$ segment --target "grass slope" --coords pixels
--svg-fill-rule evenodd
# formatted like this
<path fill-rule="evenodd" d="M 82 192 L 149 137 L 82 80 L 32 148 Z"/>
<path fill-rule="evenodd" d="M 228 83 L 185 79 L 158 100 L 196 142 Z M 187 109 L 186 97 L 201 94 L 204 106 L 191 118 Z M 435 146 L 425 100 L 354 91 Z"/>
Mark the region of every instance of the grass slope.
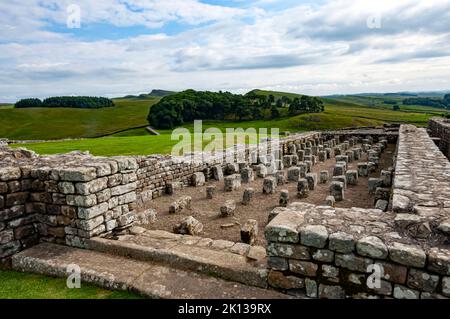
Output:
<path fill-rule="evenodd" d="M 24 110 L 8 109 L 0 109 L 0 137 L 5 137 L 21 139 L 45 139 L 91 137 L 99 136 L 121 131 L 110 136 L 101 138 L 14 145 L 16 147 L 23 146 L 42 154 L 62 153 L 75 150 L 89 151 L 95 155 L 109 156 L 118 155 L 143 155 L 163 153 L 170 153 L 172 147 L 178 141 L 171 141 L 171 131 L 161 131 L 161 136 L 151 136 L 142 128 L 136 128 L 147 124 L 146 117 L 148 113 L 149 106 L 157 102 L 157 98 L 144 99 L 140 98 L 115 99 L 116 107 L 112 109 L 89 110 L 73 109 L 28 109 Z M 374 126 L 389 123 L 409 123 L 426 127 L 429 117 L 441 114 L 437 110 L 411 106 L 407 110 L 397 111 L 392 111 L 392 106 L 382 103 L 386 99 L 396 99 L 400 101 L 401 97 L 369 96 L 340 96 L 332 98 L 323 98 L 325 105 L 325 112 L 317 114 L 305 114 L 271 120 L 238 122 L 234 121 L 205 121 L 203 129 L 217 127 L 223 131 L 227 128 L 279 128 L 280 132 L 288 131 L 293 132 L 334 129 L 363 126 Z M 258 94 L 295 97 L 299 94 L 256 90 Z M 193 125 L 189 124 L 184 126 L 192 131 Z"/>
<path fill-rule="evenodd" d="M 149 106 L 158 102 L 160 98 L 150 98 L 148 99 L 124 99 L 114 100 L 116 106 L 112 108 L 106 108 L 93 110 L 83 109 L 54 109 L 44 108 L 22 109 L 8 109 L 0 108 L 0 136 L 12 139 L 28 139 L 32 140 L 43 139 L 56 139 L 69 138 L 92 137 L 100 136 L 110 134 L 118 131 L 140 126 L 147 125 L 146 118 L 148 114 Z"/>
<path fill-rule="evenodd" d="M 127 292 L 121 291 L 110 291 L 91 285 L 82 283 L 81 289 L 71 289 L 67 288 L 65 279 L 48 277 L 37 275 L 12 271 L 0 270 L 0 299 L 141 299 L 141 296 Z"/>
<path fill-rule="evenodd" d="M 279 128 L 281 132 L 287 131 L 294 132 L 334 129 L 349 127 L 381 125 L 385 123 L 411 123 L 420 126 L 426 126 L 430 115 L 421 113 L 400 112 L 384 109 L 360 106 L 356 104 L 325 99 L 325 112 L 317 114 L 306 114 L 274 120 L 233 122 L 204 121 L 203 129 L 216 127 L 224 131 L 228 128 L 254 128 L 258 130 L 262 128 Z M 95 139 L 25 144 L 16 145 L 13 147 L 25 147 L 33 150 L 41 154 L 54 154 L 77 150 L 85 151 L 89 150 L 92 154 L 103 156 L 165 154 L 170 153 L 172 146 L 179 142 L 171 140 L 171 131 L 161 131 L 161 136 L 149 136 L 144 129 L 134 129 L 114 135 L 114 136 Z M 185 125 L 188 130 L 193 130 L 193 124 Z"/>

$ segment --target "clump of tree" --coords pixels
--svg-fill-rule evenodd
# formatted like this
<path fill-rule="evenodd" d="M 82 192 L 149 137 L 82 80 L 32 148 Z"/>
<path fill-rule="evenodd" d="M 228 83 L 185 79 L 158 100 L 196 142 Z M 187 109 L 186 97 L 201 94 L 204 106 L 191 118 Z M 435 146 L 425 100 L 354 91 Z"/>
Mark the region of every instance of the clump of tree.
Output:
<path fill-rule="evenodd" d="M 75 96 L 64 96 L 60 97 L 52 97 L 42 100 L 34 98 L 30 99 L 23 99 L 19 101 L 15 104 L 15 108 L 33 108 L 37 107 L 52 108 L 73 108 L 96 109 L 110 107 L 114 107 L 114 102 L 110 99 L 102 97 Z"/>
<path fill-rule="evenodd" d="M 289 112 L 291 115 L 295 115 L 303 113 L 319 113 L 324 111 L 324 105 L 322 101 L 318 98 L 316 97 L 305 96 L 305 95 L 299 98 L 295 97 L 291 103 L 290 102 L 289 108 Z"/>
<path fill-rule="evenodd" d="M 23 99 L 15 103 L 15 108 L 31 108 L 42 107 L 42 102 L 40 99 L 34 98 L 30 98 L 28 99 Z"/>
<path fill-rule="evenodd" d="M 450 109 L 450 94 L 446 94 L 443 99 L 435 98 L 422 97 L 418 98 L 410 98 L 403 100 L 403 104 L 406 105 L 415 105 L 428 106 L 437 108 Z"/>
<path fill-rule="evenodd" d="M 239 95 L 228 92 L 201 92 L 192 90 L 188 90 L 176 94 L 164 97 L 158 103 L 151 107 L 148 118 L 150 125 L 160 129 L 170 129 L 177 126 L 197 120 L 251 120 L 274 119 L 281 117 L 283 114 L 282 109 L 285 108 L 292 114 L 322 112 L 324 108 L 322 101 L 317 98 L 303 96 L 298 99 L 300 107 L 293 109 L 291 108 L 293 101 L 286 97 L 277 98 L 273 95 L 258 94 L 257 91 L 252 91 L 244 95 Z M 303 100 L 303 104 L 299 102 Z"/>

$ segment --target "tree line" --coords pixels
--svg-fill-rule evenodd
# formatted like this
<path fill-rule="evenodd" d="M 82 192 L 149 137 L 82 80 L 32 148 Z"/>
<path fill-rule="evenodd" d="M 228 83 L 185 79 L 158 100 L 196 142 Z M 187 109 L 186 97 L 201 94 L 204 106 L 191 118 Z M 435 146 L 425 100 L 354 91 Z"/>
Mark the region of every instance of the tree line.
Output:
<path fill-rule="evenodd" d="M 52 97 L 42 100 L 35 98 L 23 99 L 15 103 L 15 108 L 34 108 L 38 107 L 49 108 L 76 108 L 95 109 L 109 107 L 114 107 L 114 102 L 110 99 L 102 97 L 75 96 L 63 96 L 61 97 Z"/>
<path fill-rule="evenodd" d="M 428 106 L 437 108 L 450 109 L 450 94 L 446 94 L 443 99 L 437 98 L 420 97 L 418 98 L 410 98 L 403 100 L 403 104 L 406 105 L 415 105 Z"/>
<path fill-rule="evenodd" d="M 151 107 L 147 118 L 151 126 L 161 129 L 171 129 L 177 126 L 197 120 L 253 120 L 274 119 L 279 118 L 285 114 L 295 115 L 303 113 L 318 113 L 324 111 L 324 106 L 322 101 L 315 97 L 304 96 L 292 98 L 285 96 L 277 98 L 273 95 L 258 94 L 255 90 L 243 95 L 233 94 L 229 92 L 216 92 L 187 90 L 173 95 L 167 96 L 162 99 L 158 103 Z"/>

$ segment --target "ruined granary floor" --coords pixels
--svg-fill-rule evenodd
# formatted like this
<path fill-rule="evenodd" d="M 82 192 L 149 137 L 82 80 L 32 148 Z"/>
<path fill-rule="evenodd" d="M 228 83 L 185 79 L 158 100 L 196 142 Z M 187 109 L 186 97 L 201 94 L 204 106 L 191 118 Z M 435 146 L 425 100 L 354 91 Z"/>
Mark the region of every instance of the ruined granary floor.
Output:
<path fill-rule="evenodd" d="M 156 222 L 148 225 L 139 225 L 151 230 L 164 230 L 172 233 L 174 226 L 187 216 L 192 216 L 203 224 L 203 231 L 200 236 L 207 238 L 228 240 L 234 242 L 240 242 L 240 227 L 249 219 L 257 219 L 259 231 L 256 245 L 264 246 L 266 242 L 264 235 L 264 229 L 268 222 L 269 213 L 275 208 L 279 206 L 280 191 L 284 189 L 289 190 L 290 202 L 303 202 L 316 205 L 322 205 L 329 194 L 330 181 L 325 184 L 318 183 L 316 189 L 310 193 L 307 199 L 297 199 L 297 183 L 289 182 L 284 186 L 278 186 L 275 194 L 262 194 L 264 179 L 255 177 L 255 181 L 248 183 L 242 183 L 241 189 L 231 192 L 225 192 L 223 182 L 211 180 L 201 187 L 186 187 L 180 190 L 176 191 L 174 195 L 164 195 L 147 203 L 145 209 L 154 209 L 157 213 Z M 393 166 L 393 158 L 395 151 L 395 145 L 390 144 L 381 155 L 379 167 L 367 177 L 359 177 L 358 186 L 348 185 L 345 194 L 345 200 L 336 203 L 336 208 L 349 208 L 353 207 L 364 208 L 375 208 L 374 195 L 368 193 L 368 178 L 373 177 L 380 177 L 380 171 Z M 177 200 L 183 196 L 188 196 L 192 197 L 191 209 L 185 209 L 176 214 L 169 214 L 169 207 L 171 203 Z M 226 201 L 231 199 L 238 203 L 234 217 L 220 218 L 220 208 Z M 325 162 L 316 164 L 311 171 L 318 174 L 323 170 L 328 170 L 331 178 L 336 161 L 334 157 Z M 250 187 L 255 189 L 255 194 L 250 204 L 245 206 L 241 204 L 244 190 Z M 206 186 L 216 186 L 217 192 L 214 199 L 206 199 Z M 363 153 L 362 158 L 349 163 L 349 169 L 357 169 L 358 162 L 367 162 L 367 154 Z"/>

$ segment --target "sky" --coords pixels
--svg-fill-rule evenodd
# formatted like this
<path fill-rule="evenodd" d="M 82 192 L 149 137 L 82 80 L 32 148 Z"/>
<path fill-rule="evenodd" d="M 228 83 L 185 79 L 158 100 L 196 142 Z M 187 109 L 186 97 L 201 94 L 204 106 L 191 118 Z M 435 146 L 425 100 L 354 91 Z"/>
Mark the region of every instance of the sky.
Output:
<path fill-rule="evenodd" d="M 9 0 L 0 3 L 0 102 L 13 102 L 20 98 L 65 95 L 91 95 L 112 97 L 149 92 L 153 89 L 161 89 L 179 91 L 190 88 L 200 90 L 227 91 L 243 93 L 256 88 L 316 95 L 345 94 L 368 92 L 431 91 L 450 90 L 450 0 L 337 0 L 331 1 L 279 0 Z"/>

